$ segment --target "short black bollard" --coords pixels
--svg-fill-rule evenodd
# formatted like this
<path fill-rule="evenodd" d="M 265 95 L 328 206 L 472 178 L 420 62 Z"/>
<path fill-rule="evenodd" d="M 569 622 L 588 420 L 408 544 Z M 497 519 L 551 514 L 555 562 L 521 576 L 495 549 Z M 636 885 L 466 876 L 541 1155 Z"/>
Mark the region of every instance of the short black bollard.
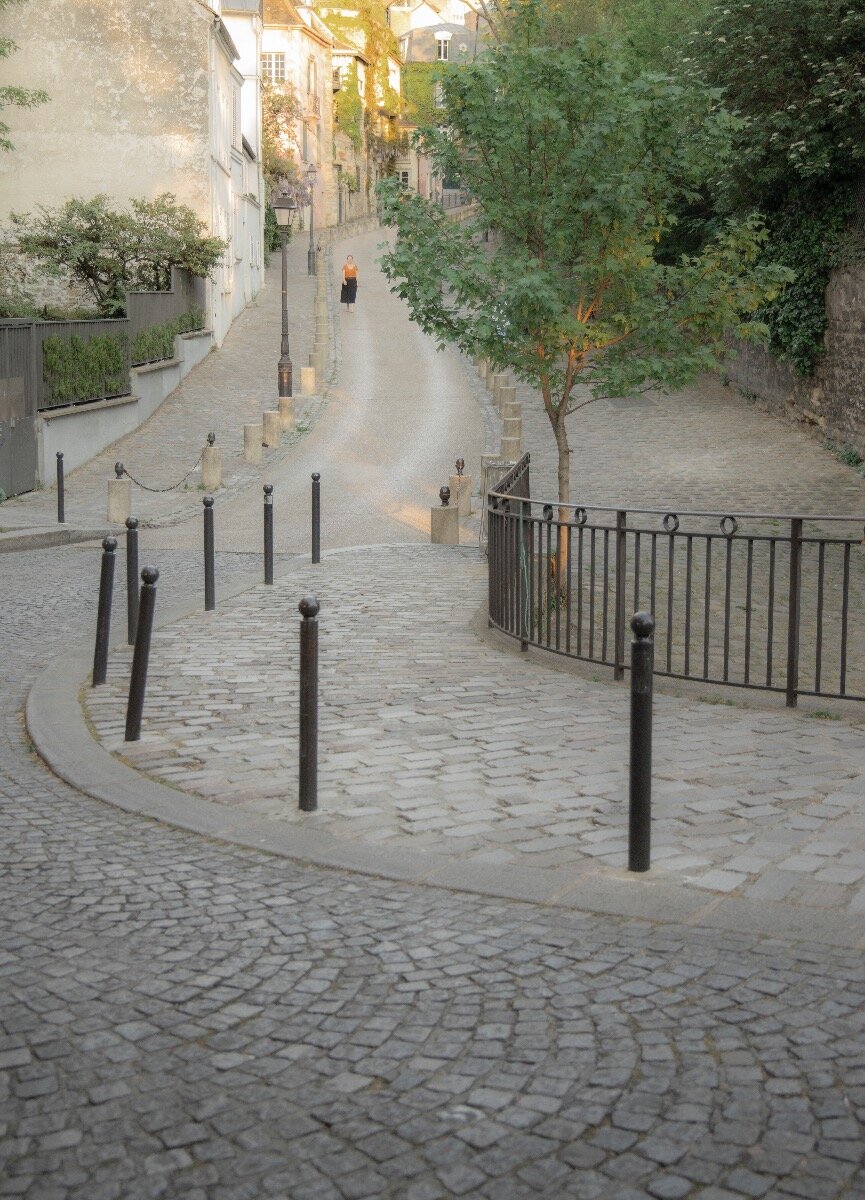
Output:
<path fill-rule="evenodd" d="M 316 471 L 312 476 L 312 534 L 311 561 L 315 564 L 320 563 L 320 474 Z"/>
<path fill-rule="evenodd" d="M 134 517 L 128 517 L 125 522 L 127 530 L 126 545 L 127 619 L 127 640 L 129 645 L 135 644 L 139 605 L 138 581 L 139 577 L 139 550 L 138 519 Z"/>
<path fill-rule="evenodd" d="M 145 566 L 140 573 L 142 581 L 138 619 L 129 690 L 124 741 L 140 741 L 141 728 L 156 597 L 156 585 L 160 573 L 155 567 Z"/>
<path fill-rule="evenodd" d="M 264 540 L 264 584 L 273 585 L 273 558 L 274 554 L 273 541 L 273 485 L 265 484 L 263 488 L 264 494 L 264 509 L 263 518 Z"/>
<path fill-rule="evenodd" d="M 64 457 L 63 452 L 57 451 L 56 456 L 57 505 L 57 519 L 58 523 L 65 523 L 65 492 L 64 469 Z"/>
<path fill-rule="evenodd" d="M 206 494 L 203 498 L 204 512 L 204 562 L 205 584 L 205 611 L 213 611 L 216 606 L 215 583 L 215 561 L 214 516 L 213 508 L 214 504 L 214 498 Z"/>
<path fill-rule="evenodd" d="M 653 634 L 655 623 L 652 614 L 638 611 L 632 618 L 631 627 L 635 637 L 631 644 L 631 699 L 630 768 L 628 869 L 637 873 L 650 870 L 651 836 L 652 728 L 653 658 L 654 654 Z"/>
<path fill-rule="evenodd" d="M 96 635 L 92 677 L 93 686 L 104 684 L 106 679 L 115 565 L 116 538 L 109 536 L 102 541 L 103 551 L 101 566 Z"/>
<path fill-rule="evenodd" d="M 301 811 L 310 812 L 317 810 L 318 673 L 318 625 L 319 601 L 313 594 L 302 597 L 298 607 L 302 617 L 300 632 L 299 738 L 299 807 Z"/>

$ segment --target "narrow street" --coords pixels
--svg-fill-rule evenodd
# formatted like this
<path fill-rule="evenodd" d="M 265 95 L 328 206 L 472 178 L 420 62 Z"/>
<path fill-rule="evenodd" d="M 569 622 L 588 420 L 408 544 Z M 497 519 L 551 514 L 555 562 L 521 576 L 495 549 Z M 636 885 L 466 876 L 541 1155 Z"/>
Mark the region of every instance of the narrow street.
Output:
<path fill-rule="evenodd" d="M 0 805 L 5 829 L 0 920 L 0 1195 L 37 1200 L 316 1200 L 444 1200 L 449 1197 L 699 1200 L 863 1200 L 865 970 L 861 942 L 836 946 L 817 936 L 714 926 L 713 897 L 687 922 L 509 900 L 316 866 L 180 830 L 85 797 L 49 773 L 28 744 L 21 713 L 32 681 L 94 632 L 97 544 L 6 555 L 0 585 L 4 616 Z M 458 455 L 477 465 L 484 429 L 466 364 L 420 335 L 373 266 L 378 233 L 351 241 L 362 283 L 355 312 L 339 311 L 338 379 L 313 427 L 278 463 L 217 505 L 219 589 L 226 592 L 260 577 L 261 479 L 274 483 L 280 554 L 307 551 L 310 473 L 322 471 L 324 550 L 353 548 L 326 561 L 325 585 L 352 608 L 348 572 L 369 586 L 365 616 L 386 605 L 387 627 L 399 630 L 427 611 L 460 628 L 445 642 L 403 645 L 389 662 L 346 621 L 341 637 L 358 659 L 369 659 L 395 714 L 411 718 L 411 676 L 453 688 L 433 717 L 444 728 L 469 700 L 484 709 L 490 725 L 521 698 L 506 694 L 510 662 L 468 630 L 483 583 L 481 559 L 470 546 L 430 559 L 428 512 Z M 144 532 L 144 556 L 160 566 L 160 610 L 200 603 L 200 512 L 189 521 Z M 262 633 L 252 591 L 237 609 L 218 610 L 197 644 L 176 626 L 176 664 L 221 685 L 236 665 L 219 622 L 236 610 L 255 637 Z M 604 687 L 536 670 L 553 694 L 535 746 L 548 779 L 556 767 L 557 725 L 591 719 Z M 817 728 L 787 717 L 787 738 L 820 763 L 861 753 L 861 730 L 847 723 Z M 368 698 L 351 678 L 337 724 L 363 742 Z M 708 737 L 752 716 L 694 703 L 688 718 Z M 260 684 L 253 660 L 235 682 L 255 690 L 259 728 L 282 698 Z M 502 725 L 486 741 L 487 766 L 507 775 L 510 734 Z M 805 452 L 769 422 L 780 472 Z M 420 793 L 429 764 L 422 758 L 390 783 Z M 621 713 L 596 711 L 592 736 L 601 739 Z M 273 639 L 265 639 L 274 679 L 286 672 Z M 362 548 L 412 542 L 403 567 L 397 554 Z M 295 607 L 269 611 L 274 628 L 286 627 Z M 471 654 L 491 664 L 477 679 L 464 667 Z M 537 763 L 519 784 L 533 802 Z M 821 884 L 828 920 L 839 895 Z M 277 307 L 269 305 L 271 342 L 278 345 Z M 568 806 L 568 796 L 541 796 L 537 803 Z M 115 623 L 123 624 L 123 587 L 116 594 Z M 458 775 L 450 784 L 455 809 L 463 798 Z M 289 562 L 291 587 L 309 574 Z M 349 245 L 334 246 L 334 277 Z M 730 470 L 750 470 L 744 447 Z M 774 714 L 756 715 L 771 737 Z M 864 865 L 845 886 L 859 888 Z"/>

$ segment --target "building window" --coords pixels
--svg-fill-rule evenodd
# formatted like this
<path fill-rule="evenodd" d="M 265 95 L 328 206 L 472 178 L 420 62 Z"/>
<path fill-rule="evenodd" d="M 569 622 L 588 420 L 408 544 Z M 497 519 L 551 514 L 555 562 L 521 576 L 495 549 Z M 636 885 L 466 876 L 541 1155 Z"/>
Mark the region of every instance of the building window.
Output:
<path fill-rule="evenodd" d="M 302 125 L 302 145 L 301 150 L 303 161 L 309 161 L 309 145 L 308 128 L 305 122 Z"/>
<path fill-rule="evenodd" d="M 280 83 L 286 81 L 286 54 L 281 52 L 270 52 L 261 54 L 261 64 L 262 76 L 271 83 Z"/>
<path fill-rule="evenodd" d="M 307 94 L 310 96 L 317 94 L 317 79 L 316 62 L 314 58 L 309 58 L 307 66 Z"/>
<path fill-rule="evenodd" d="M 444 91 L 444 86 L 441 80 L 435 83 L 433 92 L 434 106 L 437 108 L 445 108 Z"/>
<path fill-rule="evenodd" d="M 448 61 L 449 53 L 449 39 L 445 37 L 436 36 L 436 56 L 438 61 Z"/>
<path fill-rule="evenodd" d="M 399 45 L 401 57 L 405 60 L 407 59 L 409 48 L 409 36 L 405 36 L 400 39 Z"/>

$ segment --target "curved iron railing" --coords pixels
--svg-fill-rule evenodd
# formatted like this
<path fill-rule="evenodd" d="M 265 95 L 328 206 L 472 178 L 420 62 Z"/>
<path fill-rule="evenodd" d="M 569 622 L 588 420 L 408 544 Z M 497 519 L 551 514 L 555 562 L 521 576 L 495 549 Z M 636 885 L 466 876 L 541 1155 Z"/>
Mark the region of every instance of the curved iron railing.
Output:
<path fill-rule="evenodd" d="M 784 693 L 789 707 L 801 695 L 865 700 L 865 654 L 850 636 L 851 615 L 865 603 L 865 517 L 612 508 L 587 504 L 556 504 L 530 499 L 530 455 L 525 455 L 488 495 L 489 624 L 528 646 L 611 667 L 617 679 L 625 673 L 627 616 L 643 607 L 655 614 L 655 674 L 676 678 Z"/>

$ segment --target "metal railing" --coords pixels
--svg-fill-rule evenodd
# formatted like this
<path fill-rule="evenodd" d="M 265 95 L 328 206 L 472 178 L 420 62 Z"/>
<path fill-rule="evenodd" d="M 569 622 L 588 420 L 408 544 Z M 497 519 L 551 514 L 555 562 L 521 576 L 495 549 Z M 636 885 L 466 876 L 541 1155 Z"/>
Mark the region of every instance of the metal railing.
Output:
<path fill-rule="evenodd" d="M 800 695 L 865 700 L 865 655 L 850 638 L 851 614 L 865 602 L 865 516 L 689 512 L 542 502 L 531 500 L 527 454 L 488 495 L 489 624 L 521 642 L 577 659 L 611 666 L 617 679 L 625 674 L 626 613 L 644 608 L 655 614 L 655 675 L 783 693 L 792 708 Z"/>

